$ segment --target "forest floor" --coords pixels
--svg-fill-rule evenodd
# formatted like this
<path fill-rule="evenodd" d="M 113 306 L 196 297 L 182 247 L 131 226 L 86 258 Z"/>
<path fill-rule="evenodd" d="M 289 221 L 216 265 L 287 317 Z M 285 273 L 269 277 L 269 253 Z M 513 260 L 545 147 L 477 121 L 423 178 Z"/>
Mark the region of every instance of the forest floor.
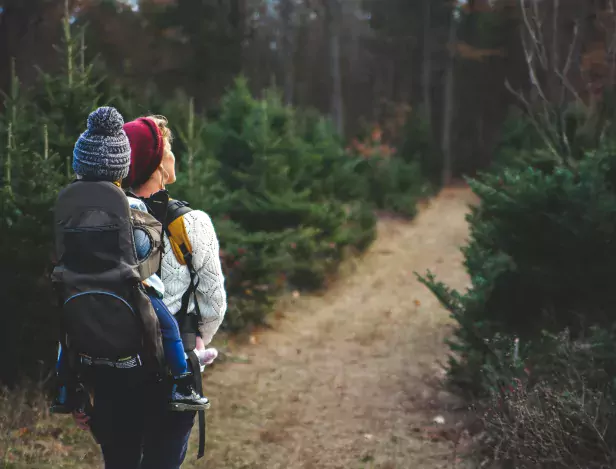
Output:
<path fill-rule="evenodd" d="M 362 258 L 347 262 L 339 279 L 320 295 L 292 296 L 281 301 L 270 328 L 255 332 L 246 340 L 227 341 L 222 346 L 226 359 L 207 373 L 204 386 L 213 406 L 208 413 L 208 436 L 206 458 L 196 462 L 196 430 L 185 464 L 186 468 L 247 469 L 426 469 L 460 467 L 456 454 L 464 435 L 459 424 L 464 412 L 454 398 L 441 389 L 446 348 L 442 342 L 450 331 L 451 319 L 432 294 L 416 278 L 414 271 L 423 274 L 429 269 L 444 283 L 463 290 L 469 284 L 459 249 L 469 235 L 465 215 L 474 198 L 466 187 L 446 189 L 420 209 L 419 215 L 411 222 L 383 216 L 379 222 L 378 239 Z M 85 433 L 78 434 L 67 422 L 54 435 L 43 421 L 34 429 L 22 429 L 30 449 L 27 454 L 15 448 L 5 467 L 101 467 L 98 452 Z M 29 466 L 20 464 L 21 456 L 31 461 Z"/>

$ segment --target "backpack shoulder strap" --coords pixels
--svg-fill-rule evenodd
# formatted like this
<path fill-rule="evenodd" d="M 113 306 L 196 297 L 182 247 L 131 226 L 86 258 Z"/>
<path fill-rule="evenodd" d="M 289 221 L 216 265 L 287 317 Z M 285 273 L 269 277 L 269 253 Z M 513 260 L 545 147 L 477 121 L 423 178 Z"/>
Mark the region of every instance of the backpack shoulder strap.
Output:
<path fill-rule="evenodd" d="M 164 228 L 170 242 L 172 249 L 177 260 L 181 265 L 188 265 L 186 257 L 191 257 L 192 253 L 192 246 L 188 237 L 184 221 L 183 216 L 193 210 L 187 202 L 170 199 L 168 204 Z"/>
<path fill-rule="evenodd" d="M 199 361 L 194 351 L 201 315 L 196 295 L 199 278 L 192 262 L 192 247 L 185 226 L 184 216 L 192 210 L 187 202 L 170 199 L 168 204 L 164 228 L 175 256 L 179 263 L 187 266 L 190 274 L 190 285 L 182 297 L 180 310 L 175 314 L 180 330 L 181 338 L 195 377 L 195 385 L 198 392 L 203 396 L 203 392 Z M 203 458 L 204 454 L 206 431 L 205 413 L 202 409 L 198 412 L 199 422 L 199 446 L 197 459 Z M 194 297 L 195 310 L 193 314 L 188 315 L 188 306 L 191 296 Z"/>
<path fill-rule="evenodd" d="M 182 297 L 180 310 L 175 315 L 179 325 L 183 343 L 186 351 L 192 351 L 196 345 L 196 338 L 201 320 L 201 314 L 198 302 L 195 296 L 199 282 L 199 278 L 192 262 L 192 247 L 186 229 L 185 222 L 183 216 L 192 211 L 188 203 L 176 200 L 169 200 L 164 228 L 175 256 L 179 263 L 187 266 L 190 276 L 190 284 Z M 194 299 L 195 310 L 192 314 L 188 314 L 188 308 L 191 297 L 195 298 Z"/>

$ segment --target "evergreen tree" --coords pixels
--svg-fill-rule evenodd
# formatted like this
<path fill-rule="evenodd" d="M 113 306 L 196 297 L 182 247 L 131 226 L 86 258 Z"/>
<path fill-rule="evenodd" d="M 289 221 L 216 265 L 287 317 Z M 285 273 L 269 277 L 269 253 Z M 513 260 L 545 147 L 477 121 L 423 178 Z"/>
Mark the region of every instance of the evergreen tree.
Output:
<path fill-rule="evenodd" d="M 242 64 L 242 44 L 245 38 L 246 6 L 242 6 L 240 0 L 230 0 L 224 3 L 214 0 L 178 0 L 174 2 L 165 2 L 143 1 L 141 6 L 145 17 L 157 25 L 158 29 L 164 31 L 175 31 L 170 39 L 175 43 L 178 53 L 184 59 L 181 67 L 187 78 L 187 87 L 195 92 L 198 102 L 202 103 L 208 97 L 212 96 L 211 89 L 221 93 L 234 76 L 241 72 Z"/>
<path fill-rule="evenodd" d="M 33 92 L 21 89 L 18 79 L 13 72 L 11 88 L 5 99 L 6 113 L 0 115 L 0 152 L 2 187 L 0 195 L 0 241 L 3 247 L 0 257 L 0 271 L 5 282 L 3 288 L 10 293 L 5 300 L 5 309 L 16 313 L 4 315 L 1 327 L 0 352 L 3 358 L 0 380 L 7 383 L 28 372 L 40 372 L 38 363 L 53 361 L 56 337 L 53 332 L 58 325 L 59 312 L 55 310 L 56 301 L 48 278 L 50 271 L 53 233 L 52 208 L 59 189 L 71 179 L 72 148 L 84 126 L 89 112 L 96 107 L 99 96 L 98 83 L 93 81 L 91 65 L 86 65 L 83 58 L 84 47 L 79 36 L 73 38 L 68 17 L 64 21 L 64 43 L 59 51 L 66 61 L 61 76 L 40 73 L 40 83 Z"/>
<path fill-rule="evenodd" d="M 616 236 L 616 227 L 613 222 L 616 212 L 615 158 L 612 148 L 586 155 L 576 169 L 561 166 L 547 173 L 533 168 L 511 169 L 499 174 L 490 174 L 469 183 L 480 201 L 469 217 L 471 236 L 468 245 L 463 249 L 466 267 L 473 285 L 466 293 L 455 292 L 429 275 L 421 278 L 451 312 L 458 325 L 451 343 L 452 355 L 450 370 L 453 381 L 470 392 L 484 393 L 497 376 L 510 374 L 515 337 L 522 345 L 519 354 L 520 361 L 533 356 L 533 347 L 541 347 L 546 333 L 556 335 L 567 330 L 575 340 L 586 335 L 596 326 L 609 330 L 616 321 L 613 309 L 616 299 L 612 281 L 616 273 L 616 266 L 613 261 L 616 251 L 613 241 Z"/>
<path fill-rule="evenodd" d="M 271 91 L 261 100 L 254 100 L 244 79 L 239 79 L 222 101 L 218 119 L 202 127 L 203 118 L 195 115 L 190 100 L 186 101 L 185 116 L 180 119 L 177 133 L 182 141 L 179 157 L 186 172 L 179 180 L 182 195 L 213 216 L 220 236 L 229 292 L 242 308 L 231 313 L 225 326 L 234 328 L 263 320 L 265 312 L 269 311 L 275 294 L 288 287 L 316 288 L 322 286 L 329 274 L 335 272 L 346 246 L 364 250 L 374 237 L 375 218 L 367 206 L 346 193 L 347 208 L 337 196 L 347 190 L 357 178 L 353 166 L 345 166 L 346 159 L 339 141 L 323 119 L 299 119 L 296 111 L 285 106 L 277 93 Z M 193 177 L 190 182 L 191 164 Z"/>
<path fill-rule="evenodd" d="M 46 275 L 49 271 L 52 233 L 51 209 L 58 189 L 65 179 L 57 170 L 60 160 L 57 154 L 50 148 L 47 127 L 40 121 L 38 111 L 32 104 L 28 96 L 21 91 L 17 77 L 13 74 L 10 94 L 5 98 L 5 108 L 9 111 L 0 116 L 0 152 L 2 187 L 0 194 L 0 243 L 3 247 L 0 256 L 0 275 L 3 279 L 3 291 L 11 292 L 3 297 L 5 311 L 0 326 L 1 382 L 10 383 L 25 372 L 32 371 L 43 357 L 53 355 L 53 332 L 59 318 L 54 310 L 52 293 Z"/>
<path fill-rule="evenodd" d="M 39 82 L 34 98 L 40 117 L 47 126 L 50 146 L 62 156 L 64 171 L 67 177 L 72 176 L 72 150 L 77 137 L 84 130 L 87 117 L 93 110 L 97 108 L 102 97 L 99 88 L 102 78 L 94 77 L 94 66 L 85 62 L 85 49 L 83 29 L 74 32 L 71 25 L 70 14 L 67 6 L 63 20 L 63 36 L 61 45 L 56 48 L 64 64 L 59 75 L 41 72 Z"/>

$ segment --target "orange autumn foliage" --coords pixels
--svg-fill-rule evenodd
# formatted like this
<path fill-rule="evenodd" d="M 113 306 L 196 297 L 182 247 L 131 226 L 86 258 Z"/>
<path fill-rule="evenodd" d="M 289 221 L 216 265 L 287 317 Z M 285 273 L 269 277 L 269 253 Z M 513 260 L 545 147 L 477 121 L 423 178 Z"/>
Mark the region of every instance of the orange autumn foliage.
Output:
<path fill-rule="evenodd" d="M 365 158 L 380 158 L 387 159 L 396 153 L 396 148 L 382 142 L 383 132 L 379 125 L 375 125 L 371 131 L 370 136 L 363 141 L 361 141 L 356 138 L 351 141 L 351 143 L 346 150 L 348 154 Z"/>

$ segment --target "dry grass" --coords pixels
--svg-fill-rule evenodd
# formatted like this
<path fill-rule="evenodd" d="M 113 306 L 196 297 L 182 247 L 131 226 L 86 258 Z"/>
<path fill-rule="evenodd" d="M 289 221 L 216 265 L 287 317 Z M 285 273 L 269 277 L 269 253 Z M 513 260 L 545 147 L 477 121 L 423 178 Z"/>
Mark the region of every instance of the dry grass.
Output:
<path fill-rule="evenodd" d="M 18 391 L 10 391 L 5 389 L 0 392 L 0 467 L 4 469 L 15 468 L 73 468 L 90 466 L 99 460 L 98 449 L 93 443 L 89 435 L 77 429 L 70 418 L 65 416 L 51 419 L 48 413 L 48 404 L 41 389 L 35 385 L 27 383 L 20 387 Z"/>
<path fill-rule="evenodd" d="M 443 375 L 437 361 L 444 357 L 445 349 L 442 343 L 450 319 L 433 296 L 416 279 L 413 273 L 431 269 L 447 284 L 463 289 L 468 281 L 461 265 L 460 245 L 466 241 L 467 229 L 464 217 L 471 196 L 467 189 L 450 189 L 441 194 L 412 222 L 389 219 L 380 221 L 378 240 L 361 261 L 346 264 L 346 273 L 324 294 L 297 298 L 286 298 L 280 303 L 273 329 L 255 332 L 250 340 L 242 346 L 230 341 L 226 347 L 232 359 L 213 369 L 206 378 L 206 393 L 213 402 L 208 418 L 208 437 L 206 462 L 195 462 L 195 444 L 190 449 L 184 468 L 205 467 L 231 469 L 411 469 L 454 467 L 451 439 L 456 440 L 455 415 L 442 410 L 442 392 L 437 392 L 431 384 Z M 96 460 L 90 457 L 92 444 L 80 442 L 71 446 L 62 461 L 66 465 L 70 459 L 76 467 L 92 467 Z M 433 428 L 432 419 L 438 412 L 446 418 L 446 425 Z"/>

